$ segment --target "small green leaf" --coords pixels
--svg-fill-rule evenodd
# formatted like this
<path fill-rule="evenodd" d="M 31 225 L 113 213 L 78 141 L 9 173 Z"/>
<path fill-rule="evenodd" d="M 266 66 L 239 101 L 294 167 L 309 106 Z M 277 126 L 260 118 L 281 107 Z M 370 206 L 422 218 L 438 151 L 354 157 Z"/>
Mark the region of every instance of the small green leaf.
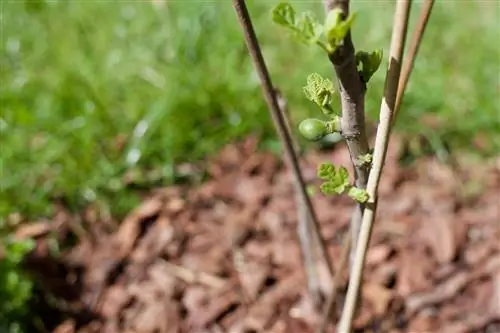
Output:
<path fill-rule="evenodd" d="M 294 8 L 288 3 L 280 3 L 272 10 L 272 18 L 275 23 L 287 28 L 292 31 L 295 37 L 307 44 L 317 44 L 324 48 L 324 43 L 320 42 L 319 39 L 323 31 L 323 27 L 317 20 L 313 13 L 307 12 L 302 13 L 298 19 Z"/>
<path fill-rule="evenodd" d="M 323 194 L 328 195 L 337 194 L 336 190 L 335 185 L 330 182 L 326 182 L 322 184 L 321 183 L 320 189 Z"/>
<path fill-rule="evenodd" d="M 340 167 L 337 172 L 338 173 L 339 181 L 344 184 L 349 184 L 349 175 L 347 169 L 344 167 Z"/>
<path fill-rule="evenodd" d="M 327 180 L 320 187 L 321 191 L 325 194 L 341 194 L 345 192 L 350 186 L 349 181 L 349 177 L 347 169 L 343 167 L 336 168 L 333 164 L 329 163 L 324 163 L 319 166 L 318 171 L 318 175 L 320 179 Z"/>
<path fill-rule="evenodd" d="M 354 21 L 355 15 L 356 14 L 352 14 L 344 20 L 343 19 L 344 14 L 340 8 L 335 8 L 328 13 L 324 25 L 324 29 L 330 49 L 330 53 L 332 53 L 336 50 L 338 46 L 342 45 L 343 40 L 348 33 Z"/>
<path fill-rule="evenodd" d="M 325 114 L 329 115 L 333 113 L 333 110 L 330 105 L 333 99 L 334 92 L 333 83 L 328 79 L 323 78 L 322 76 L 316 73 L 311 73 L 307 78 L 307 85 L 303 89 L 304 93 L 309 100 L 313 102 L 321 108 Z"/>
<path fill-rule="evenodd" d="M 357 161 L 356 161 L 358 165 L 363 165 L 368 166 L 372 163 L 373 155 L 369 153 L 366 154 L 358 156 Z"/>
<path fill-rule="evenodd" d="M 304 12 L 301 16 L 296 25 L 297 30 L 299 31 L 298 36 L 303 42 L 307 43 L 312 44 L 316 43 L 319 39 L 323 30 L 323 25 L 319 24 L 316 18 L 313 13 L 309 12 Z"/>
<path fill-rule="evenodd" d="M 335 182 L 329 181 L 322 184 L 321 183 L 320 190 L 326 195 L 336 194 L 338 195 L 342 194 L 345 190 L 346 186 L 342 184 L 336 184 Z"/>
<path fill-rule="evenodd" d="M 275 23 L 289 28 L 295 28 L 296 22 L 296 14 L 294 8 L 288 3 L 280 3 L 272 10 L 272 18 Z"/>
<path fill-rule="evenodd" d="M 323 163 L 319 165 L 317 174 L 319 178 L 325 180 L 329 180 L 333 178 L 335 176 L 336 172 L 336 167 L 331 163 Z"/>
<path fill-rule="evenodd" d="M 351 187 L 348 192 L 349 197 L 350 197 L 357 201 L 357 202 L 364 203 L 368 201 L 369 197 L 369 195 L 366 190 L 357 188 L 358 187 Z"/>
<path fill-rule="evenodd" d="M 307 139 L 313 141 L 317 141 L 324 137 L 327 133 L 327 127 L 325 122 L 318 119 L 307 119 L 302 121 L 299 125 L 299 130 L 302 135 Z"/>
<path fill-rule="evenodd" d="M 370 53 L 363 51 L 358 51 L 356 54 L 356 65 L 359 73 L 365 83 L 367 83 L 380 66 L 382 60 L 383 54 L 382 48 L 374 51 Z"/>

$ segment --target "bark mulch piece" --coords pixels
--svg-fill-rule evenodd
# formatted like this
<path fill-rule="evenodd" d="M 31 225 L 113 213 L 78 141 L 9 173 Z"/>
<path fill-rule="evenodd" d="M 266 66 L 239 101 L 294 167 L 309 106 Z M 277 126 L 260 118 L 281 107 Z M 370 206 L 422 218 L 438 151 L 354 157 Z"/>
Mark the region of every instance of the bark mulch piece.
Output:
<path fill-rule="evenodd" d="M 321 317 L 307 296 L 300 252 L 295 231 L 296 222 L 295 198 L 289 172 L 275 155 L 257 151 L 257 139 L 251 138 L 240 144 L 230 144 L 208 163 L 208 171 L 212 178 L 197 188 L 173 187 L 152 190 L 150 195 L 120 223 L 104 222 L 105 226 L 79 227 L 80 222 L 61 208 L 51 223 L 44 221 L 24 227 L 17 232 L 18 237 L 37 237 L 37 246 L 26 262 L 53 295 L 52 306 L 58 309 L 59 316 L 44 319 L 51 332 L 80 332 L 129 333 L 180 332 L 313 332 Z M 500 332 L 500 163 L 474 167 L 475 171 L 454 169 L 431 159 L 419 161 L 408 169 L 398 165 L 399 140 L 394 138 L 380 189 L 379 209 L 371 246 L 368 253 L 362 306 L 355 322 L 356 332 Z M 353 203 L 346 197 L 325 197 L 317 192 L 314 201 L 330 251 L 336 259 L 341 251 L 341 240 L 348 224 Z M 343 147 L 330 152 L 311 152 L 301 161 L 307 180 L 316 183 L 315 168 L 318 163 L 331 160 L 349 167 L 349 154 Z M 48 244 L 48 234 L 64 239 L 73 234 L 78 235 L 78 243 L 58 257 L 51 257 Z M 89 210 L 83 217 L 97 225 L 101 221 Z M 471 194 L 471 184 L 481 189 Z"/>

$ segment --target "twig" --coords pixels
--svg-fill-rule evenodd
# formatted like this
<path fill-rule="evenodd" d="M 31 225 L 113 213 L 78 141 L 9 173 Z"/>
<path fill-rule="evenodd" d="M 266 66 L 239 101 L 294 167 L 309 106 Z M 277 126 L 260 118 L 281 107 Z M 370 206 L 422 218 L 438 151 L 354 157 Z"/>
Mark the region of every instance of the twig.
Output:
<path fill-rule="evenodd" d="M 301 199 L 305 204 L 310 214 L 310 228 L 320 242 L 320 249 L 322 258 L 329 271 L 330 275 L 333 275 L 332 263 L 329 257 L 325 243 L 321 235 L 318 221 L 309 196 L 307 192 L 305 182 L 301 173 L 298 161 L 290 135 L 286 130 L 286 123 L 280 110 L 273 85 L 259 46 L 257 38 L 244 0 L 233 0 L 233 5 L 243 30 L 245 41 L 253 62 L 255 68 L 259 76 L 261 82 L 261 86 L 269 108 L 274 124 L 284 148 L 284 154 L 287 161 L 292 170 L 294 180 L 300 188 Z"/>
<path fill-rule="evenodd" d="M 350 251 L 352 238 L 350 237 L 349 233 L 346 233 L 343 238 L 343 244 L 341 253 L 338 265 L 337 265 L 335 274 L 332 285 L 332 289 L 325 306 L 324 309 L 320 325 L 316 333 L 324 333 L 326 329 L 332 315 L 335 309 L 335 302 L 337 294 L 337 290 L 341 280 L 344 269 L 347 265 Z"/>
<path fill-rule="evenodd" d="M 384 94 L 381 105 L 380 114 L 380 120 L 376 136 L 372 169 L 369 176 L 367 187 L 367 191 L 370 197 L 365 209 L 357 245 L 355 251 L 355 259 L 352 268 L 345 302 L 338 328 L 338 333 L 350 333 L 360 290 L 365 258 L 370 238 L 377 205 L 377 190 L 387 151 L 390 135 L 392 115 L 394 110 L 401 68 L 401 64 L 406 37 L 411 0 L 398 0 L 396 6 L 389 58 L 389 64 L 386 75 Z"/>
<path fill-rule="evenodd" d="M 414 62 L 418 53 L 425 30 L 434 4 L 434 0 L 426 0 L 420 12 L 419 18 L 411 38 L 408 51 L 405 57 L 401 71 L 401 74 L 398 86 L 398 91 L 395 104 L 393 118 L 393 122 L 395 122 L 406 88 L 408 82 L 413 69 Z"/>
<path fill-rule="evenodd" d="M 296 198 L 298 220 L 297 227 L 297 232 L 300 244 L 302 249 L 306 274 L 307 278 L 308 289 L 315 305 L 319 308 L 321 305 L 321 290 L 319 282 L 318 273 L 315 263 L 315 246 L 319 243 L 317 239 L 314 239 L 314 234 L 309 226 L 310 222 L 307 221 L 311 218 L 306 203 L 302 200 L 300 184 L 296 181 L 294 181 L 295 194 Z M 286 100 L 277 89 L 276 94 L 280 110 L 285 121 L 285 129 L 292 140 L 294 150 L 298 155 L 299 146 L 296 140 L 293 140 L 291 128 L 291 121 L 289 115 L 288 105 Z"/>
<path fill-rule="evenodd" d="M 355 60 L 355 52 L 350 33 L 350 31 L 344 39 L 343 43 L 330 58 L 335 70 L 340 89 L 340 94 L 342 110 L 341 124 L 342 130 L 342 134 L 346 140 L 355 173 L 355 183 L 358 188 L 365 189 L 367 184 L 369 172 L 369 168 L 365 165 L 358 162 L 358 157 L 369 153 L 369 147 L 365 130 L 365 86 L 358 73 Z M 352 245 L 350 257 L 351 266 L 354 258 L 354 249 L 356 246 L 364 208 L 364 204 L 359 203 L 356 206 L 352 216 L 351 223 Z M 349 15 L 349 0 L 325 0 L 324 4 L 327 12 L 336 8 L 340 8 L 346 17 Z"/>

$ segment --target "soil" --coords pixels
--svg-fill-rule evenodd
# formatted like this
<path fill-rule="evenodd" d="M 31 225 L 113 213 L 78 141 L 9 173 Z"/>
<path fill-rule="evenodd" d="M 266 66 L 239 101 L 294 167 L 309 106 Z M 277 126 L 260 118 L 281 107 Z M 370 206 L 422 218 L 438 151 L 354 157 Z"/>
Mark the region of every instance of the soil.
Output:
<path fill-rule="evenodd" d="M 296 233 L 297 216 L 294 191 L 290 172 L 275 155 L 257 150 L 258 139 L 250 138 L 241 143 L 230 144 L 206 164 L 211 179 L 198 186 L 175 186 L 151 190 L 142 203 L 122 221 L 115 221 L 92 207 L 78 215 L 70 214 L 61 206 L 51 221 L 40 221 L 24 226 L 17 231 L 17 237 L 35 237 L 38 245 L 25 262 L 45 291 L 46 297 L 39 313 L 48 331 L 60 333 L 86 332 L 122 333 L 227 332 L 314 332 L 321 319 L 321 311 L 316 308 L 308 295 L 301 254 Z M 426 157 L 405 168 L 398 163 L 401 140 L 392 140 L 379 190 L 380 196 L 377 216 L 364 274 L 363 301 L 355 321 L 356 332 L 386 332 L 499 333 L 500 327 L 500 159 L 480 166 L 459 163 L 452 167 Z M 326 197 L 316 190 L 313 200 L 333 264 L 336 270 L 354 203 L 347 197 Z M 338 165 L 350 166 L 349 154 L 344 147 L 326 152 L 309 152 L 303 156 L 302 165 L 306 181 L 318 185 L 315 168 L 320 162 L 332 161 Z M 325 295 L 329 294 L 331 279 L 323 267 L 319 266 L 320 285 Z M 51 255 L 54 236 L 63 244 L 74 244 L 59 255 Z M 347 276 L 343 277 L 336 303 L 341 303 L 345 293 Z M 338 310 L 332 316 L 334 323 L 338 318 Z M 332 324 L 327 332 L 336 332 Z"/>

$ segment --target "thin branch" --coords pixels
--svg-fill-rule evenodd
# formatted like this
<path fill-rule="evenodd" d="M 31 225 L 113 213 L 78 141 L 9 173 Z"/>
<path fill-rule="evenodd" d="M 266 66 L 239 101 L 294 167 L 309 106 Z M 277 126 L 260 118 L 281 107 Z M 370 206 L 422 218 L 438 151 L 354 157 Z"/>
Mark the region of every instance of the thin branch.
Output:
<path fill-rule="evenodd" d="M 325 243 L 321 235 L 318 221 L 309 196 L 307 192 L 305 182 L 301 173 L 298 161 L 290 135 L 286 129 L 286 123 L 280 110 L 273 85 L 259 46 L 257 38 L 244 0 L 233 0 L 233 5 L 243 30 L 245 41 L 253 62 L 255 68 L 260 78 L 262 89 L 268 105 L 274 124 L 284 148 L 284 155 L 290 166 L 295 180 L 300 188 L 301 201 L 304 202 L 310 214 L 310 228 L 320 242 L 320 249 L 323 260 L 331 275 L 333 275 L 332 263 L 329 257 Z"/>
<path fill-rule="evenodd" d="M 327 327 L 331 317 L 335 309 L 335 302 L 337 294 L 337 290 L 341 280 L 344 269 L 347 266 L 352 239 L 347 232 L 343 238 L 343 242 L 342 249 L 338 265 L 337 265 L 335 274 L 332 285 L 332 289 L 330 294 L 326 302 L 323 313 L 320 325 L 316 333 L 322 333 L 326 332 Z"/>
<path fill-rule="evenodd" d="M 396 99 L 396 103 L 394 109 L 393 122 L 395 122 L 406 88 L 408 82 L 413 69 L 415 59 L 418 53 L 425 30 L 434 4 L 434 0 L 425 0 L 424 4 L 420 12 L 420 15 L 412 36 L 407 54 L 403 63 L 398 87 L 398 91 Z"/>
<path fill-rule="evenodd" d="M 367 166 L 358 162 L 358 158 L 369 153 L 369 147 L 365 129 L 365 85 L 359 76 L 355 60 L 355 52 L 350 32 L 344 38 L 343 44 L 329 57 L 334 67 L 339 85 L 342 111 L 341 124 L 342 130 L 342 134 L 346 140 L 355 173 L 355 184 L 357 188 L 365 189 L 367 185 L 369 170 Z M 352 244 L 350 258 L 351 265 L 354 258 L 354 250 L 356 246 L 364 208 L 364 204 L 359 203 L 356 206 L 351 219 L 351 230 Z M 324 4 L 327 11 L 340 7 L 346 18 L 349 14 L 349 0 L 326 0 Z"/>
<path fill-rule="evenodd" d="M 392 117 L 395 105 L 401 68 L 402 59 L 408 24 L 411 0 L 398 0 L 396 6 L 394 18 L 394 25 L 391 40 L 388 69 L 386 75 L 384 94 L 381 105 L 380 116 L 380 121 L 377 132 L 374 152 L 372 169 L 370 173 L 367 187 L 367 191 L 370 197 L 365 209 L 357 245 L 355 251 L 355 258 L 350 277 L 348 289 L 344 306 L 338 329 L 338 333 L 350 333 L 360 291 L 364 266 L 365 258 L 370 238 L 377 205 L 377 191 L 387 151 L 390 134 Z"/>
<path fill-rule="evenodd" d="M 297 227 L 297 232 L 303 255 L 306 274 L 309 292 L 315 305 L 319 307 L 321 304 L 321 291 L 317 268 L 315 264 L 315 246 L 319 243 L 311 229 L 309 220 L 311 216 L 306 204 L 300 194 L 301 190 L 300 183 L 294 179 L 294 186 L 296 199 L 298 220 Z M 285 121 L 285 129 L 292 140 L 292 144 L 297 155 L 298 155 L 300 147 L 297 141 L 293 140 L 291 128 L 292 128 L 287 101 L 277 89 L 276 94 L 280 110 Z"/>

